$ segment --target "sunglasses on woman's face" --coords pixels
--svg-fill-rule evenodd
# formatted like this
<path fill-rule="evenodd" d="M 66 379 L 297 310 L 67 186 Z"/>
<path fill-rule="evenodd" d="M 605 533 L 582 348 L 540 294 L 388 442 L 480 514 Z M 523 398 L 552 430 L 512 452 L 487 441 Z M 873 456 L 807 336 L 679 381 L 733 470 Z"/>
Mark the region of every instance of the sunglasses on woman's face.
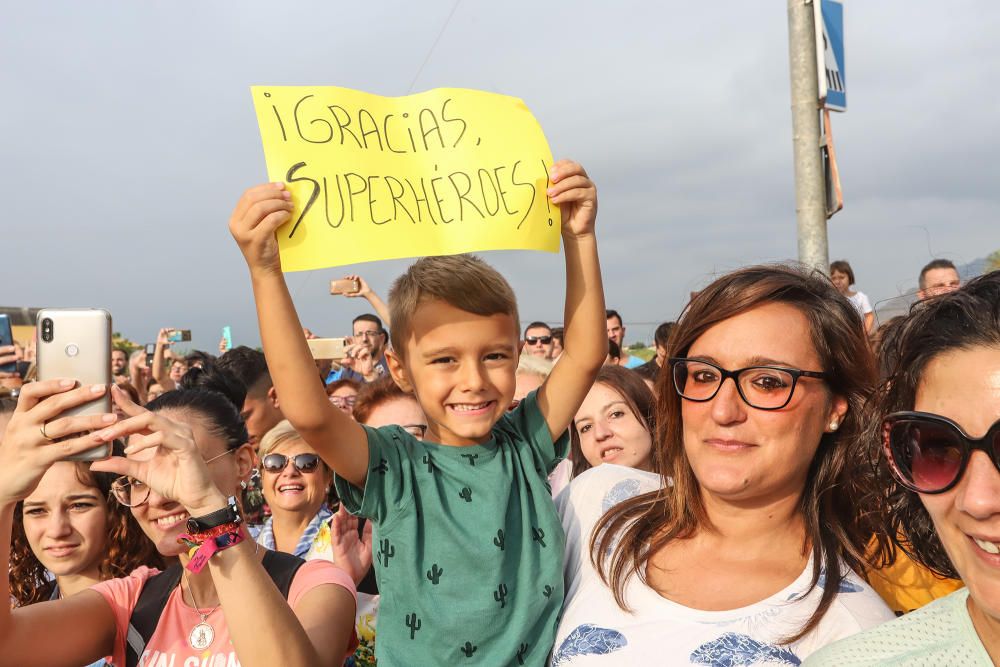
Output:
<path fill-rule="evenodd" d="M 889 415 L 883 420 L 883 446 L 892 471 L 902 485 L 918 493 L 927 494 L 943 493 L 953 488 L 962 478 L 972 454 L 976 450 L 984 452 L 992 461 L 1000 473 L 1000 420 L 994 423 L 983 438 L 972 439 L 953 421 L 936 414 L 920 412 L 897 412 Z"/>
<path fill-rule="evenodd" d="M 316 471 L 320 460 L 318 455 L 305 453 L 296 455 L 291 458 L 281 454 L 273 453 L 265 456 L 262 460 L 262 466 L 267 472 L 276 474 L 282 472 L 291 460 L 294 464 L 295 468 L 300 472 L 305 473 L 311 473 Z"/>

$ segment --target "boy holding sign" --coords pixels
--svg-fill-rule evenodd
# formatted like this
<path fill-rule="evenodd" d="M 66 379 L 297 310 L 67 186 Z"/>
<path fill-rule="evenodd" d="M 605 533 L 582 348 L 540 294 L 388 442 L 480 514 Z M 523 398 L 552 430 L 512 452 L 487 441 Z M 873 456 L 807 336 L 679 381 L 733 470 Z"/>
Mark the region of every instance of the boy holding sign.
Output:
<path fill-rule="evenodd" d="M 390 371 L 401 388 L 415 395 L 429 421 L 423 443 L 399 427 L 365 428 L 331 405 L 320 385 L 282 274 L 275 231 L 291 219 L 293 208 L 288 190 L 281 182 L 250 188 L 237 203 L 229 226 L 249 266 L 266 358 L 287 419 L 335 471 L 338 491 L 347 508 L 374 521 L 376 569 L 382 594 L 376 654 L 380 665 L 451 665 L 475 657 L 478 665 L 542 665 L 550 652 L 562 602 L 564 537 L 546 482 L 547 473 L 567 454 L 569 425 L 606 356 L 605 307 L 594 229 L 597 208 L 596 189 L 580 165 L 562 160 L 552 167 L 549 196 L 561 209 L 566 268 L 565 351 L 545 383 L 508 414 L 514 391 L 520 329 L 514 293 L 501 275 L 480 260 L 466 256 L 423 258 L 396 282 L 390 295 L 393 350 L 386 353 Z"/>

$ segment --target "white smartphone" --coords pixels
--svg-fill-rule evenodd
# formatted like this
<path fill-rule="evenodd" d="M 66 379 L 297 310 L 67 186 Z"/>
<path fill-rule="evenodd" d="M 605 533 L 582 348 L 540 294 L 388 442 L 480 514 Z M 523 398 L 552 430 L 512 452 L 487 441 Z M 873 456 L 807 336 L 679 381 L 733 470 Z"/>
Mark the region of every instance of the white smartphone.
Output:
<path fill-rule="evenodd" d="M 80 386 L 99 384 L 107 385 L 110 389 L 97 399 L 66 411 L 62 416 L 103 414 L 112 412 L 110 391 L 111 375 L 111 317 L 108 311 L 100 309 L 41 309 L 37 315 L 37 368 L 39 381 L 63 377 L 77 380 Z M 67 460 L 93 461 L 108 458 L 111 452 L 111 444 L 107 443 L 71 457 Z"/>

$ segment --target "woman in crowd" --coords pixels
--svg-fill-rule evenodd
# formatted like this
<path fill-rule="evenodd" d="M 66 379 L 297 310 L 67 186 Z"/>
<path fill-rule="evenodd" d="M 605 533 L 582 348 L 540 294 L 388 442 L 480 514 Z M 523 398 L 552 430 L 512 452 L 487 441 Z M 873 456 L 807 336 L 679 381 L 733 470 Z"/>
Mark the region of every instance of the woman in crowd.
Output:
<path fill-rule="evenodd" d="M 587 664 L 587 655 L 615 653 L 616 664 L 796 664 L 822 645 L 892 618 L 890 610 L 854 572 L 862 571 L 865 548 L 873 532 L 856 500 L 869 479 L 861 474 L 858 414 L 874 380 L 874 364 L 856 310 L 823 276 L 777 265 L 742 269 L 717 279 L 690 302 L 671 339 L 667 364 L 658 378 L 656 454 L 660 475 L 616 466 L 598 466 L 578 477 L 559 499 L 567 541 L 566 599 L 552 660 L 553 665 Z"/>
<path fill-rule="evenodd" d="M 44 474 L 36 488 L 14 511 L 9 576 L 12 596 L 17 607 L 52 599 L 59 599 L 78 593 L 101 581 L 126 575 L 141 566 L 163 568 L 163 561 L 127 510 L 117 503 L 111 492 L 114 474 L 91 472 L 85 463 L 62 461 L 56 463 Z"/>
<path fill-rule="evenodd" d="M 830 269 L 830 278 L 837 290 L 851 302 L 863 319 L 866 333 L 871 333 L 874 325 L 874 311 L 867 296 L 862 292 L 850 289 L 855 283 L 855 276 L 853 270 L 848 262 L 843 260 L 831 262 Z"/>
<path fill-rule="evenodd" d="M 603 366 L 594 384 L 577 413 L 571 431 L 571 455 L 574 477 L 593 467 L 608 463 L 646 471 L 657 470 L 653 460 L 652 435 L 655 431 L 655 400 L 652 392 L 638 374 L 620 366 Z"/>
<path fill-rule="evenodd" d="M 115 496 L 126 505 L 163 557 L 178 556 L 181 565 L 153 578 L 154 571 L 142 567 L 130 576 L 108 580 L 68 598 L 21 609 L 0 609 L 0 654 L 5 664 L 74 667 L 111 654 L 115 665 L 137 664 L 139 657 L 148 664 L 241 664 L 245 667 L 272 665 L 338 665 L 353 647 L 354 586 L 348 575 L 323 560 L 307 563 L 259 549 L 240 529 L 238 491 L 249 475 L 253 456 L 244 425 L 232 403 L 213 391 L 183 389 L 165 394 L 144 409 L 131 402 L 122 391 L 112 387 L 113 397 L 129 418 L 116 422 L 114 414 L 60 417 L 66 409 L 91 401 L 108 389 L 100 385 L 75 388 L 73 380 L 50 380 L 25 386 L 0 448 L 0 567 L 9 567 L 11 525 L 16 503 L 30 496 L 56 460 L 129 435 L 127 455 L 93 463 L 91 470 L 123 475 L 115 481 Z M 162 614 L 139 624 L 150 632 L 129 632 L 138 599 L 147 583 L 162 599 Z M 287 583 L 287 596 L 275 585 L 280 581 Z"/>
<path fill-rule="evenodd" d="M 878 467 L 881 485 L 870 499 L 887 519 L 880 533 L 884 554 L 899 549 L 941 576 L 961 579 L 968 586 L 892 622 L 828 647 L 809 662 L 816 665 L 1000 665 L 1000 271 L 977 278 L 954 293 L 918 304 L 896 332 L 886 353 L 891 356 L 893 372 L 880 387 L 867 433 L 868 441 L 882 443 Z"/>
<path fill-rule="evenodd" d="M 349 415 L 353 415 L 353 410 L 357 396 L 361 387 L 361 383 L 350 379 L 340 379 L 329 383 L 326 387 L 326 391 L 331 403 Z"/>
<path fill-rule="evenodd" d="M 335 512 L 326 504 L 334 474 L 310 446 L 305 443 L 287 420 L 283 420 L 262 438 L 259 448 L 261 462 L 263 494 L 271 512 L 257 538 L 258 543 L 270 549 L 290 553 L 306 560 L 323 559 L 333 562 L 348 573 L 356 584 L 360 584 L 372 567 L 372 524 L 366 524 L 364 534 L 359 536 L 357 518 L 351 515 L 342 507 Z M 374 663 L 374 619 L 377 612 L 377 599 L 365 593 L 359 593 L 356 626 L 361 642 L 351 664 L 360 667 Z"/>
<path fill-rule="evenodd" d="M 413 396 L 402 391 L 389 376 L 384 376 L 373 382 L 363 385 L 356 399 L 353 415 L 357 422 L 376 428 L 388 425 L 398 425 L 418 439 L 423 439 L 427 429 L 427 420 L 419 404 Z"/>
<path fill-rule="evenodd" d="M 15 606 L 22 607 L 39 602 L 70 597 L 102 581 L 125 576 L 142 566 L 163 568 L 163 560 L 127 510 L 115 501 L 111 492 L 114 474 L 91 472 L 86 463 L 59 461 L 46 471 L 35 490 L 14 511 L 9 573 L 11 597 Z M 92 667 L 101 667 L 107 662 L 103 658 L 92 663 Z"/>

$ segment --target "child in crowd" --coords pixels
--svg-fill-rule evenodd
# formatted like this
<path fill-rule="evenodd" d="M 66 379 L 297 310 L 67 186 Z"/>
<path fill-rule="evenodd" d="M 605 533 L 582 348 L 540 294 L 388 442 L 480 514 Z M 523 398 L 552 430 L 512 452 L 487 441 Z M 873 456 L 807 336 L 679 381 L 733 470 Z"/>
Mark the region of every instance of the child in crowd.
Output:
<path fill-rule="evenodd" d="M 390 296 L 392 335 L 387 361 L 392 377 L 406 392 L 413 393 L 427 417 L 428 428 L 423 442 L 395 425 L 372 430 L 353 421 L 330 403 L 315 377 L 315 369 L 281 270 L 275 230 L 290 219 L 293 207 L 284 183 L 271 183 L 248 189 L 236 206 L 229 225 L 250 269 L 265 354 L 286 417 L 336 473 L 336 488 L 349 510 L 373 520 L 376 567 L 382 599 L 376 655 L 380 665 L 450 665 L 474 658 L 479 665 L 542 665 L 550 652 L 563 597 L 563 535 L 545 478 L 568 450 L 567 429 L 607 354 L 603 291 L 594 230 L 597 204 L 595 187 L 579 164 L 561 160 L 552 167 L 549 196 L 561 209 L 566 268 L 565 351 L 544 384 L 508 413 L 515 387 L 520 328 L 515 296 L 504 278 L 481 260 L 467 256 L 422 258 L 394 284 Z"/>

